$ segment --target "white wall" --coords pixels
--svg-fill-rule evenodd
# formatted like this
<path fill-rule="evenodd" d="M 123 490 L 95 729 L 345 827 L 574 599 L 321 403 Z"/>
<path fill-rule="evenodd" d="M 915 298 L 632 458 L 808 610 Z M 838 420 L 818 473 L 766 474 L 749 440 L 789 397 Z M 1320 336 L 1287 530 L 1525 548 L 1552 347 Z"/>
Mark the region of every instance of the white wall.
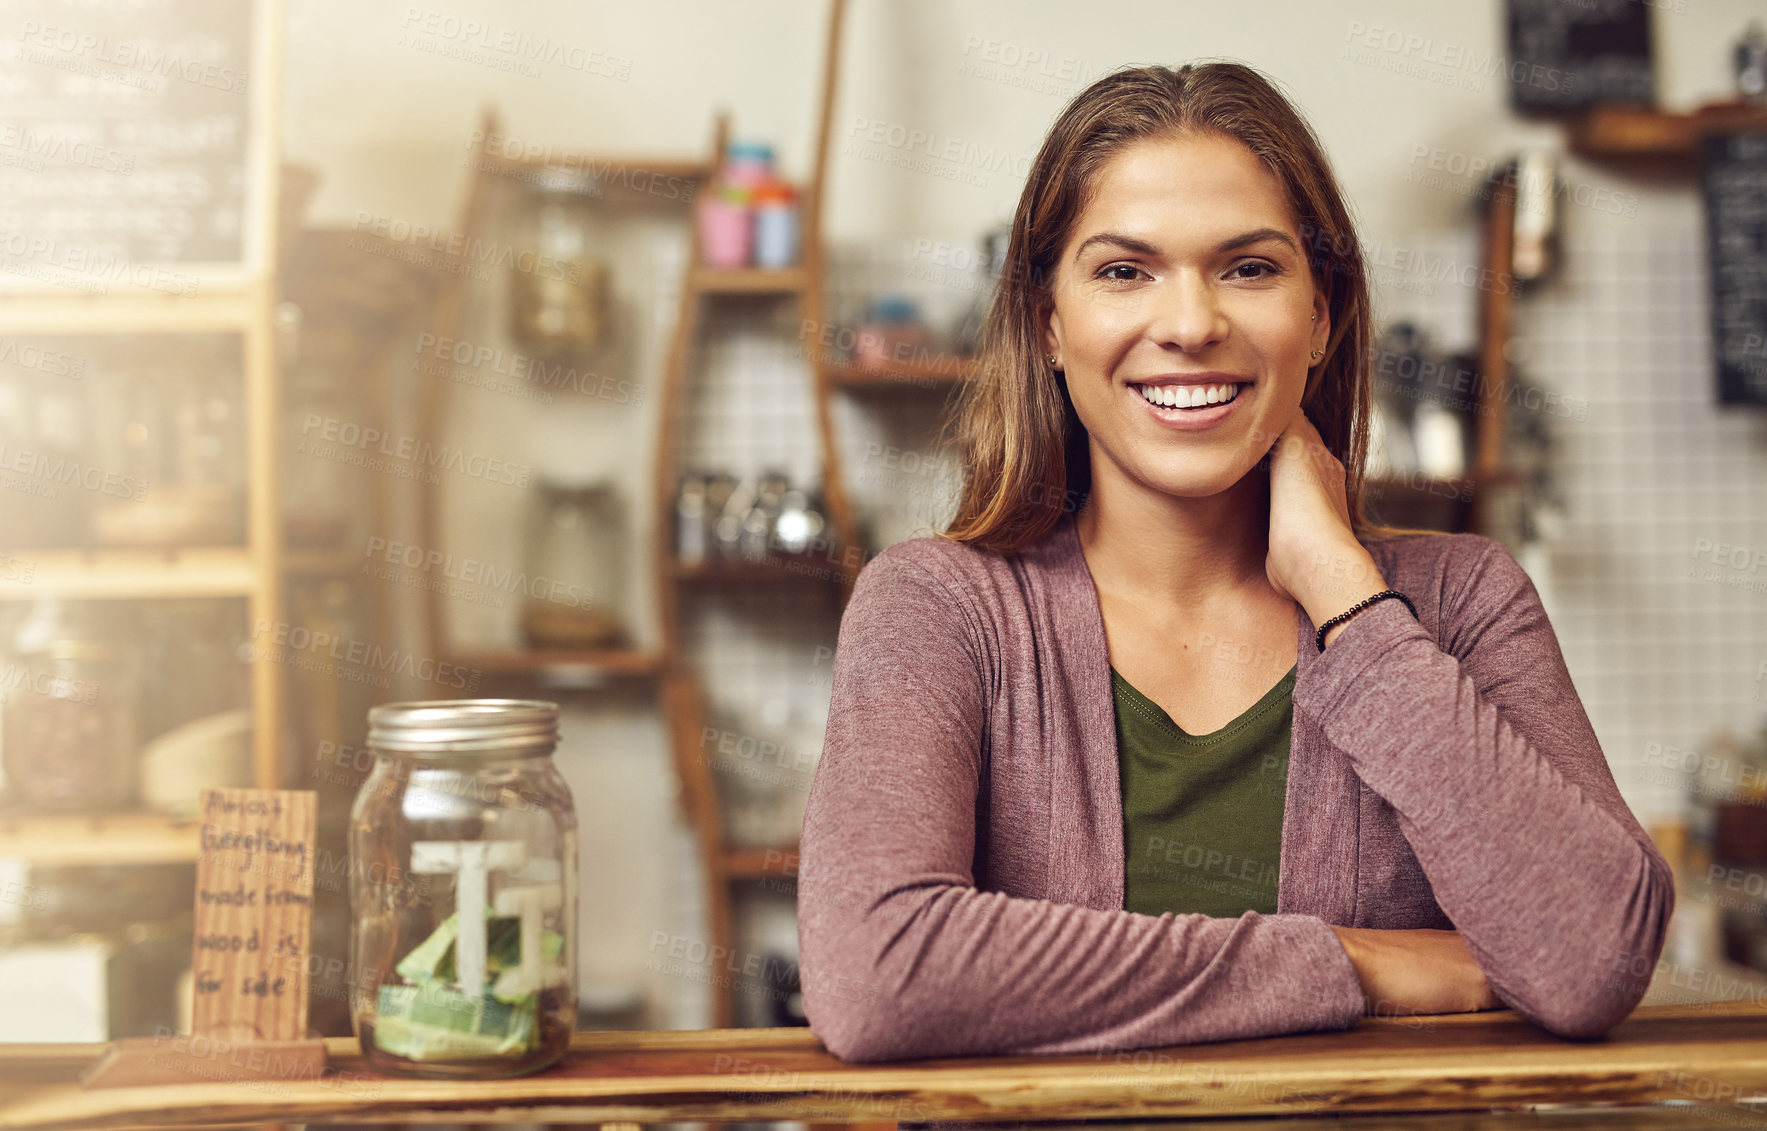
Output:
<path fill-rule="evenodd" d="M 1092 78 L 1121 65 L 1232 57 L 1263 69 L 1286 85 L 1320 133 L 1364 222 L 1376 233 L 1418 232 L 1458 221 L 1460 197 L 1417 189 L 1404 180 L 1416 144 L 1487 156 L 1558 137 L 1557 127 L 1516 120 L 1496 81 L 1424 59 L 1501 53 L 1502 5 L 1496 0 L 1450 4 L 1373 0 L 1344 4 L 1289 0 L 1248 5 L 1139 0 L 1093 3 L 1021 0 L 853 0 L 844 42 L 828 230 L 834 240 L 930 237 L 963 241 L 1010 212 L 1022 183 L 1007 169 L 987 171 L 999 153 L 1022 170 L 1065 100 Z M 286 154 L 326 171 L 312 214 L 319 222 L 348 222 L 363 210 L 432 225 L 455 221 L 463 185 L 461 162 L 482 103 L 495 102 L 514 138 L 616 153 L 699 153 L 707 146 L 714 109 L 728 107 L 738 134 L 773 140 L 788 174 L 807 173 L 827 10 L 819 0 L 652 0 L 631 4 L 550 0 L 528 3 L 445 0 L 373 5 L 326 0 L 289 0 Z M 1660 101 L 1679 109 L 1730 91 L 1729 46 L 1760 6 L 1750 0 L 1663 0 L 1655 11 Z M 401 43 L 431 21 L 476 21 L 491 30 L 605 54 L 612 76 L 544 63 L 537 78 Z M 956 146 L 976 159 L 941 163 L 933 176 L 842 153 L 859 118 L 931 137 L 920 157 Z M 1408 55 L 1365 46 L 1371 28 L 1428 40 Z M 1416 64 L 1431 78 L 1391 72 L 1345 56 L 1357 46 L 1383 59 Z M 434 47 L 472 50 L 484 41 L 436 34 Z M 989 57 L 1041 60 L 1012 67 L 989 62 Z M 1474 91 L 1442 80 L 1480 79 Z M 981 173 L 981 186 L 953 175 Z"/>

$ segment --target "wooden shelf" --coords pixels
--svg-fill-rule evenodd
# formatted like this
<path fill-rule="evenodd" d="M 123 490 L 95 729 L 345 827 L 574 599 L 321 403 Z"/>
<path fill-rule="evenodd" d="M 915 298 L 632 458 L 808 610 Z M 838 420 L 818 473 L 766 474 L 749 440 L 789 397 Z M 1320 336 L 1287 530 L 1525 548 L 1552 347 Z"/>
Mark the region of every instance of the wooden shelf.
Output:
<path fill-rule="evenodd" d="M 104 333 L 243 332 L 262 315 L 262 303 L 253 291 L 201 295 L 187 297 L 171 294 L 135 296 L 85 295 L 0 295 L 0 334 Z"/>
<path fill-rule="evenodd" d="M 843 577 L 839 562 L 812 555 L 805 555 L 797 558 L 778 556 L 756 561 L 746 560 L 725 561 L 715 560 L 699 563 L 673 562 L 672 571 L 676 579 L 682 581 L 745 583 L 754 582 L 791 582 L 808 580 L 820 582 L 839 583 Z"/>
<path fill-rule="evenodd" d="M 616 185 L 641 194 L 658 195 L 639 188 L 631 188 L 635 173 L 647 179 L 664 178 L 700 181 L 709 179 L 715 172 L 706 162 L 670 156 L 614 155 L 567 149 L 553 149 L 531 158 L 512 158 L 488 152 L 480 158 L 488 172 L 525 179 L 543 176 L 554 178 L 562 186 L 574 178 L 590 185 Z"/>
<path fill-rule="evenodd" d="M 796 880 L 799 846 L 794 843 L 776 847 L 747 846 L 727 849 L 723 856 L 725 875 L 735 879 L 758 879 L 781 878 Z"/>
<path fill-rule="evenodd" d="M 364 559 L 360 553 L 346 550 L 286 550 L 282 558 L 283 573 L 303 579 L 317 579 L 349 577 L 358 574 L 361 570 Z"/>
<path fill-rule="evenodd" d="M 143 864 L 194 861 L 198 855 L 200 822 L 144 812 L 84 816 L 49 816 L 0 812 L 0 857 L 15 857 L 46 865 L 82 865 Z"/>
<path fill-rule="evenodd" d="M 837 387 L 859 390 L 910 388 L 945 390 L 974 379 L 981 371 L 977 359 L 945 355 L 890 366 L 886 369 L 862 368 L 850 362 L 824 362 L 821 368 L 828 382 Z"/>
<path fill-rule="evenodd" d="M 753 268 L 717 268 L 700 265 L 690 271 L 689 286 L 700 294 L 780 294 L 801 293 L 806 289 L 810 276 L 806 268 L 800 267 L 775 269 Z"/>
<path fill-rule="evenodd" d="M 1520 476 L 1512 470 L 1503 469 L 1493 473 L 1449 478 L 1418 475 L 1409 476 L 1371 475 L 1365 478 L 1365 487 L 1372 489 L 1431 495 L 1452 496 L 1467 492 L 1476 493 L 1482 490 L 1512 486 L 1520 482 Z"/>
<path fill-rule="evenodd" d="M 1571 121 L 1567 139 L 1571 150 L 1588 159 L 1691 167 L 1698 162 L 1700 138 L 1707 133 L 1730 130 L 1767 130 L 1767 111 L 1739 102 L 1712 104 L 1688 114 L 1676 114 L 1643 108 L 1599 107 Z"/>
<path fill-rule="evenodd" d="M 40 597 L 99 598 L 219 596 L 250 596 L 262 583 L 251 556 L 244 549 L 216 548 L 157 551 L 40 552 L 28 550 L 12 551 L 6 556 L 15 563 L 12 580 L 0 581 L 0 600 L 28 600 Z"/>
<path fill-rule="evenodd" d="M 518 650 L 463 652 L 451 656 L 449 662 L 461 668 L 489 673 L 525 673 L 567 669 L 591 669 L 600 674 L 615 676 L 654 676 L 665 670 L 661 653 L 622 649 L 580 650 L 556 650 L 524 649 Z"/>

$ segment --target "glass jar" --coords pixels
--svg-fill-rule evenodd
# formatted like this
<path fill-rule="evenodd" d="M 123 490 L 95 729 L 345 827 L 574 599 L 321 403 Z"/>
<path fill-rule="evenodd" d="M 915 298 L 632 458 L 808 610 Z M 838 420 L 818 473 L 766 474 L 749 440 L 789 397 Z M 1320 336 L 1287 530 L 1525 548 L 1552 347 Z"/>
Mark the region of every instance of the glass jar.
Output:
<path fill-rule="evenodd" d="M 127 807 L 135 795 L 139 669 L 136 657 L 119 633 L 52 600 L 41 603 L 17 630 L 11 652 L 16 664 L 15 685 L 4 698 L 4 727 L 0 750 L 10 800 L 40 811 L 97 813 Z"/>
<path fill-rule="evenodd" d="M 524 700 L 455 700 L 388 704 L 370 710 L 368 742 L 377 762 L 356 796 L 350 823 L 352 1022 L 365 1058 L 376 1069 L 403 1075 L 492 1079 L 527 1074 L 557 1062 L 568 1046 L 576 1018 L 577 827 L 570 790 L 549 757 L 557 741 L 557 704 Z"/>
<path fill-rule="evenodd" d="M 558 177 L 545 182 L 522 213 L 517 242 L 535 254 L 516 258 L 511 264 L 509 317 L 511 334 L 524 349 L 544 357 L 555 358 L 594 352 L 604 344 L 609 285 L 608 263 L 589 253 L 594 244 L 589 207 L 595 198 L 574 185 L 571 177 Z"/>
<path fill-rule="evenodd" d="M 526 538 L 526 577 L 523 589 L 522 630 L 530 649 L 589 649 L 619 647 L 627 641 L 624 574 L 627 521 L 618 486 L 609 479 L 575 484 L 543 478 L 534 494 Z"/>

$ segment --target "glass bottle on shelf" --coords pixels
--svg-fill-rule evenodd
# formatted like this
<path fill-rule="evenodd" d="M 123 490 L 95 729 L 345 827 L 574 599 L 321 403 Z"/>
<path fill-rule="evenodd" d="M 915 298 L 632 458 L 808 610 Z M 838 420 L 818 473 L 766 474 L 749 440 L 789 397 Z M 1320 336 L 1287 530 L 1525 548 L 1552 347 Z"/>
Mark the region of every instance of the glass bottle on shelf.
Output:
<path fill-rule="evenodd" d="M 585 206 L 591 197 L 559 186 L 537 190 L 522 211 L 518 245 L 534 254 L 518 258 L 511 264 L 509 317 L 511 337 L 528 351 L 546 357 L 592 352 L 604 345 L 607 280 L 607 264 L 589 253 L 591 242 Z"/>
<path fill-rule="evenodd" d="M 48 384 L 42 375 L 11 364 L 0 365 L 0 456 L 7 467 L 4 521 L 0 521 L 0 550 L 46 548 L 76 548 L 86 540 L 86 493 L 36 474 L 36 466 L 64 466 L 81 463 L 81 424 L 85 417 L 71 391 Z"/>
<path fill-rule="evenodd" d="M 5 698 L 0 750 L 10 802 L 41 812 L 101 812 L 127 807 L 135 798 L 139 666 L 126 633 L 117 625 L 102 626 L 91 614 L 52 598 L 37 603 L 14 631 L 10 659 L 21 677 Z"/>
<path fill-rule="evenodd" d="M 245 539 L 244 494 L 243 381 L 239 374 L 238 340 L 227 335 L 149 344 L 113 359 L 94 382 L 98 417 L 96 450 L 100 464 L 135 489 L 98 494 L 92 517 L 94 539 L 102 545 L 124 547 L 173 547 L 193 545 L 237 545 Z"/>
<path fill-rule="evenodd" d="M 542 479 L 537 490 L 529 527 L 522 615 L 523 634 L 531 648 L 588 649 L 618 646 L 626 642 L 627 630 L 624 620 L 624 547 L 626 543 L 625 517 L 617 486 L 610 480 L 576 483 Z"/>
<path fill-rule="evenodd" d="M 318 451 L 318 436 L 328 420 L 353 420 L 352 398 L 341 381 L 339 367 L 322 354 L 306 326 L 303 309 L 291 301 L 277 305 L 274 316 L 284 390 L 283 435 L 281 451 L 281 512 L 286 548 L 291 551 L 333 552 L 360 544 L 358 513 L 350 501 L 360 497 L 357 474 L 351 466 Z"/>
<path fill-rule="evenodd" d="M 766 560 L 771 554 L 775 525 L 780 515 L 784 497 L 788 488 L 788 479 L 784 471 L 769 469 L 760 474 L 755 499 L 742 518 L 740 538 L 740 552 L 744 559 L 754 561 Z"/>

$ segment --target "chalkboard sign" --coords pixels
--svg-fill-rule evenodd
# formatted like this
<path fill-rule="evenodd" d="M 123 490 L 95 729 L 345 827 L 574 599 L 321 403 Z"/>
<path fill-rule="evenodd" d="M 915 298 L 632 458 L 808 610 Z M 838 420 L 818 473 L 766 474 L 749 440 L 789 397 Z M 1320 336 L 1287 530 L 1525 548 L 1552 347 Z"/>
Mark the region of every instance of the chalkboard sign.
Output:
<path fill-rule="evenodd" d="M 1706 218 L 1714 348 L 1719 404 L 1767 405 L 1767 132 L 1710 133 L 1702 139 L 1701 181 Z"/>
<path fill-rule="evenodd" d="M 1652 63 L 1651 4 L 1642 0 L 1507 0 L 1509 57 L 1502 69 L 1510 85 L 1511 105 L 1520 112 L 1570 112 L 1596 105 L 1654 105 L 1655 95 Z"/>
<path fill-rule="evenodd" d="M 253 155 L 265 141 L 254 128 L 264 93 L 257 72 L 264 6 L 254 0 L 22 0 L 0 14 L 0 96 L 6 108 L 0 119 L 0 288 L 70 293 L 192 292 L 192 282 L 231 264 L 234 275 L 253 254 L 253 201 L 263 198 Z"/>

